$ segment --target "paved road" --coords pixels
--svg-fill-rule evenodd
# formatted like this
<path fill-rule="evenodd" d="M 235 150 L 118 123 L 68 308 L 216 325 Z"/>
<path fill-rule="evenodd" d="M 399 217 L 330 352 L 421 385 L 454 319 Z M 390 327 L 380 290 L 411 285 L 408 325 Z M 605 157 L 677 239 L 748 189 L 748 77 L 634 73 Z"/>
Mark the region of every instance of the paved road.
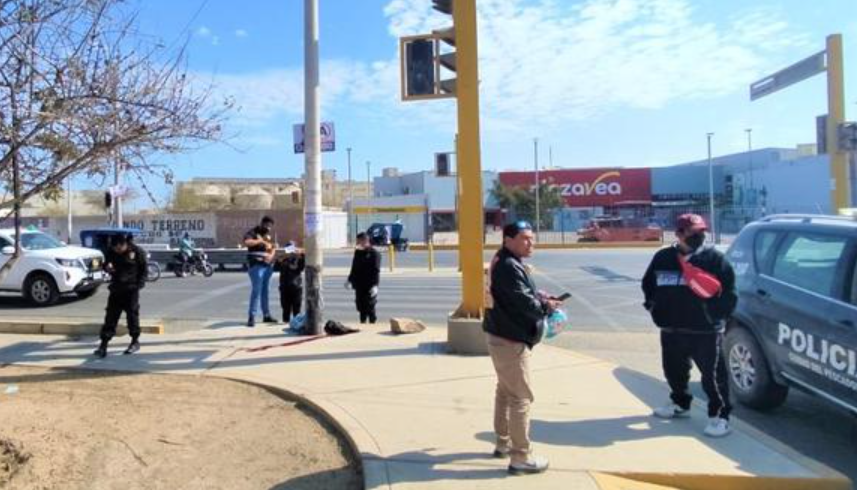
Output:
<path fill-rule="evenodd" d="M 557 338 L 552 343 L 611 361 L 661 380 L 658 335 L 642 309 L 639 282 L 652 252 L 645 250 L 616 250 L 540 251 L 532 261 L 540 287 L 556 293 L 568 291 L 575 295 L 567 304 L 574 330 Z M 763 414 L 737 407 L 736 416 L 803 453 L 814 457 L 847 474 L 857 482 L 857 419 L 809 396 L 793 391 L 786 405 L 771 413 Z M 181 280 L 168 275 L 145 291 L 144 306 L 147 317 L 207 319 L 211 328 L 235 325 L 245 319 L 247 304 L 247 277 L 241 273 L 217 273 L 211 279 L 193 278 Z M 448 313 L 459 301 L 459 280 L 454 271 L 458 259 L 454 252 L 436 252 L 436 265 L 445 271 L 432 274 L 427 273 L 427 254 L 422 251 L 397 254 L 397 266 L 410 269 L 407 274 L 383 274 L 379 311 L 381 318 L 392 316 L 411 316 L 435 325 L 443 325 Z M 328 317 L 347 320 L 356 319 L 352 292 L 344 289 L 344 270 L 350 263 L 350 255 L 344 251 L 326 254 L 325 311 Z M 73 316 L 101 315 L 106 297 L 103 291 L 90 300 L 65 302 L 59 306 L 38 311 L 40 315 Z M 0 314 L 22 316 L 36 313 L 15 298 L 0 298 Z M 272 303 L 276 304 L 276 287 L 272 291 Z M 694 391 L 702 395 L 697 382 Z M 598 396 L 581 392 L 580 396 Z"/>

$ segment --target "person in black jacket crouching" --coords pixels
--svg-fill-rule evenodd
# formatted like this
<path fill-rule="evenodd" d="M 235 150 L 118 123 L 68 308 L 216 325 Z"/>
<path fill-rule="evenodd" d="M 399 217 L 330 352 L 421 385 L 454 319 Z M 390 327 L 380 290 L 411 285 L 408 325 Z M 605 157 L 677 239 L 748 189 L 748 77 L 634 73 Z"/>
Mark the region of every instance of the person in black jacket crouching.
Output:
<path fill-rule="evenodd" d="M 558 308 L 560 302 L 539 292 L 522 260 L 533 255 L 534 235 L 529 223 L 520 221 L 503 228 L 504 244 L 492 261 L 490 272 L 490 288 L 492 307 L 486 310 L 483 330 L 487 333 L 489 350 L 498 378 L 495 396 L 495 411 L 494 424 L 497 441 L 494 456 L 500 458 L 512 456 L 508 470 L 510 474 L 531 474 L 545 472 L 549 465 L 547 459 L 534 456 L 531 452 L 529 433 L 529 411 L 534 398 L 530 385 L 529 364 L 532 349 L 543 337 L 546 316 L 554 309 Z"/>
<path fill-rule="evenodd" d="M 681 418 L 689 416 L 692 399 L 688 389 L 692 360 L 702 373 L 702 384 L 708 399 L 708 411 L 709 421 L 703 433 L 712 437 L 723 437 L 730 433 L 729 419 L 731 408 L 726 366 L 721 349 L 726 323 L 737 305 L 734 271 L 724 255 L 711 246 L 704 245 L 707 226 L 701 215 L 685 214 L 678 218 L 676 228 L 677 243 L 656 253 L 641 282 L 645 300 L 644 305 L 661 331 L 662 363 L 665 375 L 671 390 L 671 402 L 654 410 L 654 415 L 661 418 Z M 704 275 L 709 291 L 699 287 L 696 274 Z"/>
<path fill-rule="evenodd" d="M 133 354 L 140 350 L 139 338 L 141 333 L 140 324 L 140 317 L 139 294 L 145 285 L 147 274 L 147 259 L 146 252 L 135 245 L 127 235 L 120 235 L 114 238 L 105 258 L 105 270 L 111 274 L 112 278 L 104 323 L 100 333 L 101 343 L 94 353 L 99 358 L 106 357 L 108 344 L 115 335 L 117 326 L 122 313 L 125 312 L 131 342 L 123 354 Z"/>

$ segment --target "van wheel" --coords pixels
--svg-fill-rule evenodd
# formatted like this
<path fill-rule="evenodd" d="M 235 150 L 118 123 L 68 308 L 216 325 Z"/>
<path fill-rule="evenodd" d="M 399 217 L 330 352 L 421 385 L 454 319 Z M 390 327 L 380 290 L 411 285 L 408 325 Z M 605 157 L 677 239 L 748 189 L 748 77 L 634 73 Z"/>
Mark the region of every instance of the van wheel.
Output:
<path fill-rule="evenodd" d="M 743 328 L 737 327 L 731 329 L 727 332 L 725 341 L 726 347 L 725 355 L 729 376 L 730 387 L 735 396 L 742 404 L 758 410 L 769 410 L 784 404 L 788 394 L 788 387 L 779 384 L 773 379 L 768 362 L 764 353 L 753 335 Z"/>
<path fill-rule="evenodd" d="M 60 296 L 58 288 L 52 277 L 44 273 L 38 273 L 30 276 L 25 282 L 24 291 L 25 298 L 34 305 L 39 307 L 50 306 L 54 304 L 58 301 Z"/>

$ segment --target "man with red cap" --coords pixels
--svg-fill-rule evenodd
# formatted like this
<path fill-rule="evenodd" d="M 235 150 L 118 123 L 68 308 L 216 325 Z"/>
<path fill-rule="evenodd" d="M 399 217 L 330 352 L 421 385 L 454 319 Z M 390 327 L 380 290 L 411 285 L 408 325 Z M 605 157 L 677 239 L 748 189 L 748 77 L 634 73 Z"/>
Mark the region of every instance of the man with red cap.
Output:
<path fill-rule="evenodd" d="M 678 218 L 676 225 L 677 244 L 661 250 L 655 255 L 643 278 L 642 287 L 645 297 L 644 305 L 661 331 L 662 363 L 665 376 L 671 389 L 670 402 L 654 410 L 654 416 L 668 419 L 689 417 L 692 399 L 688 387 L 692 360 L 701 372 L 703 388 L 708 398 L 708 423 L 704 431 L 706 436 L 723 437 L 730 433 L 729 418 L 731 410 L 727 370 L 721 350 L 726 323 L 737 305 L 734 272 L 724 255 L 711 246 L 704 246 L 707 227 L 704 218 L 695 214 L 684 214 Z"/>

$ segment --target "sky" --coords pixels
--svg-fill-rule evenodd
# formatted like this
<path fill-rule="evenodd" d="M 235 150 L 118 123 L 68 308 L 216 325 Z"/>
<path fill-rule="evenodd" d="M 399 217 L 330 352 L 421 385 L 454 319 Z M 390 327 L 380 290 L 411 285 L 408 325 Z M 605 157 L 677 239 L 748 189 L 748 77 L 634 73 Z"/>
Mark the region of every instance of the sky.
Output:
<path fill-rule="evenodd" d="M 631 167 L 671 165 L 706 157 L 706 133 L 713 132 L 714 156 L 747 150 L 748 127 L 755 147 L 789 147 L 815 141 L 815 117 L 826 112 L 826 78 L 821 75 L 751 104 L 747 89 L 752 82 L 824 49 L 827 34 L 843 33 L 845 44 L 847 115 L 857 119 L 857 3 L 853 0 L 492 0 L 478 0 L 483 169 L 495 170 L 533 168 L 533 140 L 538 137 L 540 164 L 571 168 L 608 166 Z M 300 177 L 305 159 L 292 151 L 292 125 L 303 121 L 303 1 L 291 0 L 136 0 L 141 31 L 169 45 L 186 43 L 190 69 L 198 81 L 212 86 L 215 98 L 232 97 L 238 106 L 226 126 L 229 141 L 175 157 L 154 157 L 174 166 L 178 181 L 198 177 Z M 386 167 L 415 171 L 431 169 L 435 152 L 452 151 L 455 129 L 454 101 L 400 102 L 399 94 L 398 38 L 449 25 L 450 19 L 432 10 L 430 0 L 320 0 L 322 119 L 336 124 L 337 151 L 323 154 L 323 167 L 347 176 L 347 147 L 352 148 L 354 179 L 365 179 L 369 160 L 373 176 Z M 158 195 L 169 192 L 165 185 L 150 183 Z"/>

